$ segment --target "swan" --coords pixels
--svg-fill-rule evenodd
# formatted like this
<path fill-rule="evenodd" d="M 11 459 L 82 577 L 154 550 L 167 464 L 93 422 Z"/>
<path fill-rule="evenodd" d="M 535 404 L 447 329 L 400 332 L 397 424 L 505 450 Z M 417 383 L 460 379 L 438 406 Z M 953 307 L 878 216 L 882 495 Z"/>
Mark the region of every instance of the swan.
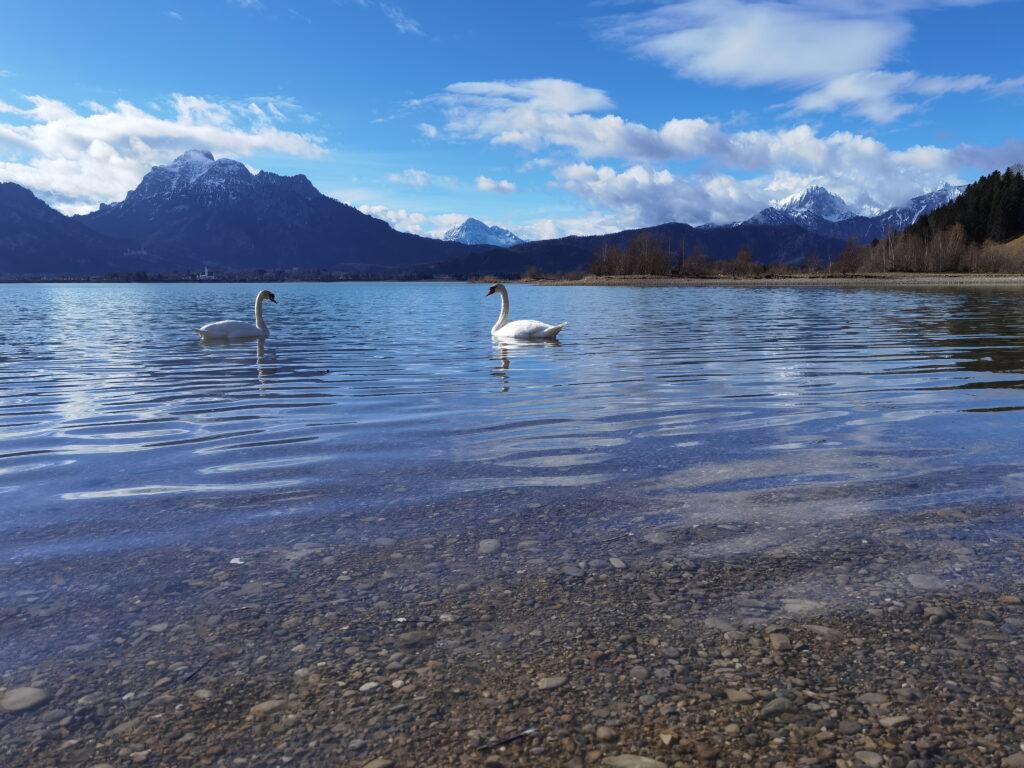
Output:
<path fill-rule="evenodd" d="M 507 290 L 504 285 L 499 283 L 491 286 L 486 295 L 499 294 L 502 302 L 500 315 L 491 332 L 493 336 L 504 338 L 527 339 L 531 338 L 540 339 L 555 339 L 560 331 L 568 324 L 564 322 L 558 325 L 551 325 L 535 320 L 518 320 L 510 323 L 507 321 L 509 310 L 509 302 Z"/>
<path fill-rule="evenodd" d="M 257 294 L 255 305 L 255 325 L 241 321 L 229 320 L 220 321 L 207 324 L 195 330 L 204 341 L 211 340 L 228 340 L 248 338 L 267 338 L 270 334 L 262 316 L 262 304 L 265 299 L 277 304 L 276 298 L 273 293 L 264 289 Z"/>

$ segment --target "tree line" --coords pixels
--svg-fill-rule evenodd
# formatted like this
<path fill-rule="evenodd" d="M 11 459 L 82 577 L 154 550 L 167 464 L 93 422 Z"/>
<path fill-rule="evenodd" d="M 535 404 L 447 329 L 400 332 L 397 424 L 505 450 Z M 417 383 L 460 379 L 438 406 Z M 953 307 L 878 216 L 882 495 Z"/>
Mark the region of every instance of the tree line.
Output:
<path fill-rule="evenodd" d="M 749 248 L 741 247 L 734 258 L 729 260 L 712 260 L 699 242 L 688 253 L 685 242 L 680 242 L 673 252 L 650 233 L 640 233 L 624 249 L 616 245 L 603 242 L 588 266 L 589 273 L 600 276 L 639 275 L 693 277 L 706 277 L 720 275 L 735 277 L 756 277 L 771 274 L 786 274 L 797 273 L 802 270 L 783 264 L 763 264 L 755 261 Z"/>

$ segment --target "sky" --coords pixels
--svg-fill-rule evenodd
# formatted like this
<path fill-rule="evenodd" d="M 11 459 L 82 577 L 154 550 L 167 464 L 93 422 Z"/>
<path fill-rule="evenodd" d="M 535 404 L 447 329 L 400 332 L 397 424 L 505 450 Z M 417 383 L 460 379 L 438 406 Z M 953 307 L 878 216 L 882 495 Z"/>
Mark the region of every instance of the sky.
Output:
<path fill-rule="evenodd" d="M 946 183 L 959 184 L 1024 160 L 1024 58 L 1019 53 L 1024 0 L 686 0 L 682 2 L 435 0 L 114 0 L 93 3 L 35 0 L 5 4 L 0 13 L 0 180 L 21 183 L 63 213 L 82 213 L 124 198 L 149 169 L 195 147 L 282 175 L 305 174 L 321 191 L 408 232 L 437 237 L 470 215 L 530 239 L 608 232 L 672 221 L 694 224 L 737 222 L 812 185 L 824 185 L 861 213 L 879 212 Z"/>

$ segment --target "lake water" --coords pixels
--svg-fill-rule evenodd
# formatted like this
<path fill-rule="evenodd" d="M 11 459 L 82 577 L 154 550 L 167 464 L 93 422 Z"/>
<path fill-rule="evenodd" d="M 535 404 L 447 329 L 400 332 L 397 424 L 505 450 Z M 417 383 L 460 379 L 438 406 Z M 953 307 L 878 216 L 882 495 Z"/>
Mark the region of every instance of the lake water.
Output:
<path fill-rule="evenodd" d="M 2 288 L 6 318 L 0 336 L 0 562 L 22 564 L 216 541 L 226 534 L 271 541 L 282 519 L 349 532 L 353 540 L 464 528 L 478 519 L 564 508 L 564 535 L 578 535 L 590 525 L 616 531 L 616 520 L 638 512 L 675 524 L 743 527 L 757 520 L 757 532 L 723 539 L 722 551 L 757 550 L 805 526 L 819 536 L 830 520 L 873 519 L 927 509 L 1013 506 L 1024 494 L 1021 454 L 1024 419 L 1024 306 L 1018 292 L 1002 290 L 700 287 L 660 288 L 511 286 L 511 317 L 570 323 L 558 344 L 498 344 L 488 334 L 500 306 L 483 284 L 269 284 L 281 303 L 265 306 L 270 339 L 206 346 L 189 329 L 217 319 L 250 319 L 256 285 L 7 285 Z"/>

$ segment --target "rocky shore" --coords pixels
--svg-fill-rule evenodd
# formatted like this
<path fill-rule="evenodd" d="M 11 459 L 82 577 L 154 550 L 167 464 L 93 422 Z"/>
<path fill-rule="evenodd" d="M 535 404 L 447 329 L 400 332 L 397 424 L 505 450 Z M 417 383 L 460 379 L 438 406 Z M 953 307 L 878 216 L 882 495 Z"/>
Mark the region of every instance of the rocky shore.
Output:
<path fill-rule="evenodd" d="M 564 509 L 518 509 L 508 515 L 429 535 L 340 529 L 325 534 L 324 520 L 279 524 L 273 545 L 238 542 L 3 567 L 0 596 L 0 743 L 9 766 L 488 766 L 655 768 L 662 766 L 893 766 L 1024 766 L 1024 543 L 1016 510 L 931 510 L 896 519 L 833 521 L 819 530 L 775 530 L 762 548 L 757 524 L 689 526 L 639 513 L 583 524 Z"/>

